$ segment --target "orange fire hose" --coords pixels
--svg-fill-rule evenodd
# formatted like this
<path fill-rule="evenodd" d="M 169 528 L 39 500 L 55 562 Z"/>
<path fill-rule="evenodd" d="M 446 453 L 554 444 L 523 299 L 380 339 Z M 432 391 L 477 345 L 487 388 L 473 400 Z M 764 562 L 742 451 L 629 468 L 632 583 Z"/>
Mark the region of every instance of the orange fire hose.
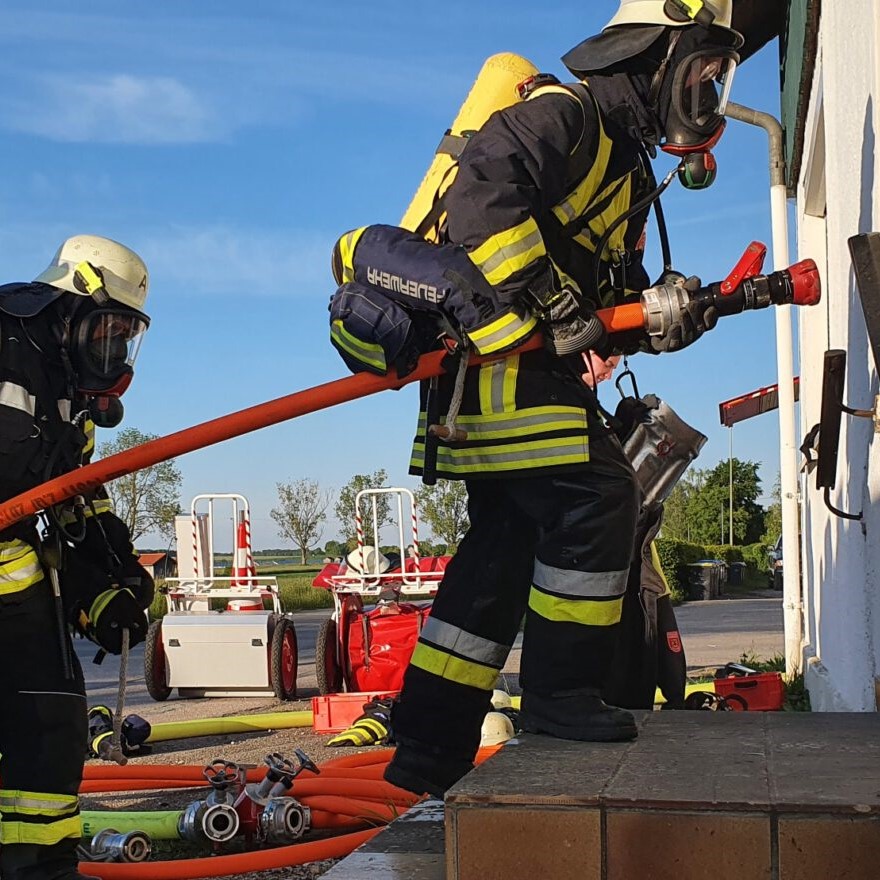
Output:
<path fill-rule="evenodd" d="M 370 839 L 382 829 L 374 828 L 317 841 L 240 854 L 159 862 L 151 861 L 133 864 L 80 863 L 80 872 L 98 877 L 102 880 L 195 880 L 199 878 L 220 877 L 305 864 L 310 862 L 342 857 Z"/>
<path fill-rule="evenodd" d="M 399 389 L 413 382 L 442 374 L 443 350 L 422 355 L 415 370 L 402 379 L 395 375 L 379 376 L 363 373 L 336 380 L 202 423 L 105 458 L 53 479 L 0 504 L 0 530 L 63 500 L 97 488 L 106 482 L 170 459 L 293 418 L 390 389 Z M 597 313 L 609 333 L 642 327 L 645 319 L 641 304 L 633 304 L 601 310 Z M 471 358 L 472 365 L 537 349 L 542 346 L 542 338 L 536 334 L 519 348 L 501 355 Z"/>

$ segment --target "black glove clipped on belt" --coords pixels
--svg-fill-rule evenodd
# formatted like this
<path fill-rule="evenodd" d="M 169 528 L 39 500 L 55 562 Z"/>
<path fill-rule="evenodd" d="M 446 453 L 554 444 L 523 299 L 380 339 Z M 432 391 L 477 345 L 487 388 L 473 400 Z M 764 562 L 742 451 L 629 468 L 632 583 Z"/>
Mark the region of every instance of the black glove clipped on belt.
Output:
<path fill-rule="evenodd" d="M 560 357 L 590 350 L 611 354 L 607 334 L 603 324 L 575 290 L 560 283 L 552 267 L 548 267 L 547 272 L 529 289 L 539 305 L 536 311 L 543 323 L 546 347 Z"/>
<path fill-rule="evenodd" d="M 707 331 L 713 329 L 718 319 L 717 309 L 713 306 L 696 301 L 689 302 L 677 321 L 673 322 L 664 336 L 650 336 L 650 345 L 652 353 L 664 353 L 682 350 L 696 341 Z M 684 289 L 692 293 L 702 288 L 702 281 L 696 276 L 692 276 L 681 282 Z"/>

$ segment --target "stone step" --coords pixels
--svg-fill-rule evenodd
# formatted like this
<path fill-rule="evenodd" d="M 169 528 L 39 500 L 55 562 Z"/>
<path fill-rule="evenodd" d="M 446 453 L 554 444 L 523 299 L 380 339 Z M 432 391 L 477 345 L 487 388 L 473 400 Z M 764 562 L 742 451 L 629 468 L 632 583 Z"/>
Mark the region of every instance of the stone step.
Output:
<path fill-rule="evenodd" d="M 371 853 L 358 852 L 360 873 L 342 873 L 348 858 L 326 875 L 328 880 L 362 877 L 372 880 L 488 880 L 516 878 L 566 880 L 877 880 L 880 876 L 880 714 L 854 714 L 714 712 L 652 712 L 639 715 L 640 738 L 629 744 L 589 744 L 525 735 L 507 744 L 497 755 L 470 774 L 447 794 L 445 816 L 445 873 L 440 863 L 442 846 L 438 812 L 415 833 L 412 820 L 399 820 L 370 842 Z M 414 838 L 431 852 L 408 847 Z M 391 859 L 380 865 L 379 854 Z"/>

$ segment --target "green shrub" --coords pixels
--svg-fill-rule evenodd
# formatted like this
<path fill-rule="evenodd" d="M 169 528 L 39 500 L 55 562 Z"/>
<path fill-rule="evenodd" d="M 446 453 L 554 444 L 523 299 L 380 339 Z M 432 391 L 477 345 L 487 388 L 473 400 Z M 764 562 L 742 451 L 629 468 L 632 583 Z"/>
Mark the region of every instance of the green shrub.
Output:
<path fill-rule="evenodd" d="M 692 544 L 671 539 L 658 538 L 655 542 L 659 556 L 662 570 L 672 592 L 674 601 L 680 601 L 684 599 L 687 591 L 688 576 L 686 566 L 706 557 L 705 548 Z"/>
<path fill-rule="evenodd" d="M 765 571 L 768 566 L 768 553 L 770 548 L 765 544 L 760 542 L 742 547 L 743 559 L 749 567 L 759 571 Z"/>
<path fill-rule="evenodd" d="M 705 554 L 705 558 L 712 559 L 720 559 L 729 564 L 733 562 L 740 562 L 744 561 L 744 557 L 743 548 L 738 546 L 720 545 L 708 545 L 704 547 Z"/>

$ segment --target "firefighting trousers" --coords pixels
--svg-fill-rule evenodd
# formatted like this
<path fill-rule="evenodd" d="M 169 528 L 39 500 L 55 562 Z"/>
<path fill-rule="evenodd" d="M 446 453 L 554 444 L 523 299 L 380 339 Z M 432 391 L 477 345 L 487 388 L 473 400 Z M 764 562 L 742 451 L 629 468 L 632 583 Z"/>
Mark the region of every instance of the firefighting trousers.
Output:
<path fill-rule="evenodd" d="M 68 635 L 64 636 L 70 664 L 70 676 L 65 675 L 51 588 L 45 579 L 19 593 L 5 596 L 0 604 L 0 779 L 0 841 L 5 849 L 12 844 L 33 844 L 49 846 L 67 838 L 81 837 L 78 795 L 87 743 L 87 712 L 83 675 Z"/>
<path fill-rule="evenodd" d="M 396 742 L 438 750 L 469 761 L 479 745 L 481 723 L 500 672 L 525 617 L 520 674 L 522 689 L 545 696 L 601 693 L 612 659 L 633 547 L 639 495 L 632 469 L 614 435 L 599 432 L 591 437 L 589 465 L 577 473 L 468 481 L 470 527 L 448 567 L 405 675 L 400 699 L 393 708 L 392 726 Z"/>

